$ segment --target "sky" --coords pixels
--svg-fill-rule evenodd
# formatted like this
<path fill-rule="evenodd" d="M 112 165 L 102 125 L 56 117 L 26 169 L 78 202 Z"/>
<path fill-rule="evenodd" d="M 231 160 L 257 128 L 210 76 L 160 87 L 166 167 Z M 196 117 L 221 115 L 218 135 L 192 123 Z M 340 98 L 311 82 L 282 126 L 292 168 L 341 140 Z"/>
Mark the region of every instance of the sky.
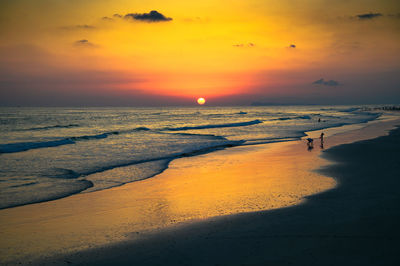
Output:
<path fill-rule="evenodd" d="M 400 5 L 398 0 L 261 0 L 161 0 L 0 0 L 0 106 L 147 106 L 196 105 L 197 98 L 204 97 L 209 105 L 248 105 L 254 102 L 292 104 L 349 104 L 400 103 Z"/>

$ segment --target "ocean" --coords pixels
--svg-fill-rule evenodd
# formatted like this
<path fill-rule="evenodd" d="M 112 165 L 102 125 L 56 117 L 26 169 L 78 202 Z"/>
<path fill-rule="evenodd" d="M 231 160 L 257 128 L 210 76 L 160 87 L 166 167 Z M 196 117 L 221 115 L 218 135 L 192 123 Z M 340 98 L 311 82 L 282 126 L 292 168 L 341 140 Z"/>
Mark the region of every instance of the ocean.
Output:
<path fill-rule="evenodd" d="M 382 114 L 378 112 L 366 111 L 356 106 L 263 106 L 241 107 L 201 107 L 129 108 L 18 108 L 4 107 L 0 109 L 0 209 L 56 199 L 79 193 L 89 193 L 152 177 L 167 169 L 170 162 L 177 158 L 197 155 L 235 146 L 297 140 L 305 136 L 305 132 L 344 125 L 363 123 L 376 119 Z"/>

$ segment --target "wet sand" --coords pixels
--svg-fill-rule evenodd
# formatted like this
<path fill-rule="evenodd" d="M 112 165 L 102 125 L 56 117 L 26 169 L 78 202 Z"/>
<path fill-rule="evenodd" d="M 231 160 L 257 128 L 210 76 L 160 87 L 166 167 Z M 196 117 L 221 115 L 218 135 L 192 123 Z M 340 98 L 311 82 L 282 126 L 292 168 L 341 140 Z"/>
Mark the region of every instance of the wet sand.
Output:
<path fill-rule="evenodd" d="M 169 265 L 261 264 L 284 265 L 299 262 L 328 265 L 343 261 L 354 264 L 361 262 L 373 255 L 369 249 L 384 245 L 392 245 L 399 239 L 396 230 L 392 236 L 379 226 L 373 227 L 371 223 L 385 222 L 391 231 L 396 220 L 391 217 L 377 219 L 383 210 L 389 215 L 396 214 L 398 209 L 387 203 L 388 209 L 371 208 L 368 204 L 375 203 L 374 198 L 365 205 L 360 199 L 369 193 L 360 194 L 360 198 L 354 197 L 359 189 L 377 182 L 388 183 L 378 178 L 376 172 L 370 172 L 360 181 L 359 173 L 347 169 L 345 165 L 326 166 L 327 162 L 319 157 L 319 147 L 316 142 L 314 150 L 308 151 L 304 141 L 234 148 L 191 158 L 184 158 L 174 161 L 165 172 L 153 178 L 108 190 L 78 195 L 55 201 L 13 208 L 0 211 L 1 260 L 6 263 L 41 264 L 102 264 Z M 325 147 L 352 142 L 358 139 L 367 139 L 383 133 L 386 128 L 391 128 L 394 122 L 373 124 L 365 129 L 327 137 Z M 357 168 L 367 169 L 375 166 L 360 159 L 370 154 L 364 144 L 355 151 L 356 158 L 345 157 L 355 150 L 344 145 L 326 152 L 334 160 L 344 158 Z M 393 164 L 382 170 L 382 175 L 396 176 Z M 379 253 L 374 255 L 378 259 L 384 255 L 393 261 L 396 257 L 389 247 L 386 254 Z M 377 197 L 388 192 L 375 185 L 371 188 Z M 325 166 L 324 173 L 336 178 L 329 178 L 310 170 Z M 354 181 L 357 185 L 345 183 L 343 177 L 346 173 Z M 372 152 L 377 159 L 384 158 L 374 151 L 382 144 L 374 144 Z M 388 156 L 390 162 L 395 162 L 395 151 L 391 150 Z M 343 147 L 347 148 L 335 157 L 334 152 Z M 368 211 L 375 219 L 359 214 Z M 330 191 L 309 197 L 304 197 L 328 190 Z M 394 200 L 396 195 L 390 194 L 388 200 Z M 365 228 L 376 230 L 366 234 Z M 383 138 L 371 142 L 388 141 Z M 336 180 L 340 183 L 335 190 Z M 398 140 L 398 136 L 390 137 Z"/>

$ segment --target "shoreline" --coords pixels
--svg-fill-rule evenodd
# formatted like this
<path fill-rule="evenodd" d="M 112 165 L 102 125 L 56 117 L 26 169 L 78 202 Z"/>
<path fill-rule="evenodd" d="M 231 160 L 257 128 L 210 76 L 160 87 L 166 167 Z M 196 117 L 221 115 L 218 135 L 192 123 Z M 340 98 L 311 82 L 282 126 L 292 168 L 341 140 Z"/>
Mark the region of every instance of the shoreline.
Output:
<path fill-rule="evenodd" d="M 210 147 L 185 153 L 177 154 L 169 156 L 149 159 L 132 163 L 123 164 L 102 169 L 101 171 L 80 174 L 80 178 L 76 180 L 86 184 L 86 188 L 72 193 L 64 193 L 61 195 L 56 195 L 26 203 L 14 203 L 11 205 L 5 207 L 1 206 L 0 210 L 40 203 L 63 199 L 74 195 L 105 190 L 148 179 L 161 174 L 168 169 L 170 163 L 178 159 L 192 157 L 210 153 L 235 147 L 239 147 L 257 145 L 262 145 L 276 143 L 284 143 L 302 140 L 310 136 L 319 137 L 315 134 L 323 131 L 328 132 L 333 132 L 333 134 L 340 132 L 344 132 L 364 127 L 367 124 L 381 121 L 381 117 L 385 115 L 382 113 L 377 113 L 377 118 L 370 120 L 355 124 L 340 124 L 324 128 L 301 132 L 301 136 L 286 138 L 281 138 L 277 140 L 272 139 L 264 141 L 260 141 L 239 143 L 236 144 L 232 142 L 242 142 L 240 141 L 231 141 L 231 144 L 225 144 L 218 146 Z M 154 162 L 161 162 L 165 165 L 150 175 L 145 177 L 141 177 L 135 180 L 115 185 L 109 185 L 104 188 L 95 186 L 94 183 L 99 179 L 101 180 L 103 175 L 123 175 L 130 171 L 135 171 L 136 165 L 152 163 Z M 111 134 L 112 132 L 101 133 L 100 135 Z"/>
<path fill-rule="evenodd" d="M 132 238 L 132 234 L 128 234 L 125 239 L 121 242 L 119 243 L 124 243 L 124 241 L 133 241 L 131 244 L 135 245 L 135 241 L 149 241 L 145 239 L 148 239 L 152 237 L 150 236 L 154 234 L 156 235 L 163 234 L 164 231 L 167 232 L 171 230 L 175 230 L 174 228 L 178 228 L 176 230 L 179 230 L 179 228 L 191 227 L 192 223 L 196 224 L 199 218 L 200 220 L 199 224 L 204 223 L 212 223 L 212 221 L 224 220 L 226 219 L 228 220 L 237 216 L 246 215 L 252 212 L 248 211 L 244 211 L 244 214 L 224 213 L 220 214 L 225 216 L 214 215 L 203 217 L 199 217 L 195 219 L 183 220 L 180 222 L 174 222 L 170 223 L 166 226 L 156 227 L 151 229 L 150 232 L 145 230 L 146 231 L 141 231 L 138 233 L 132 233 L 135 235 L 134 240 L 130 240 L 128 239 Z M 60 212 L 60 202 L 56 201 L 54 203 L 48 202 L 46 205 L 46 203 L 35 204 L 36 207 L 28 208 L 24 208 L 25 206 L 29 206 L 31 205 L 26 205 L 21 207 L 17 207 L 17 208 L 24 209 L 29 209 L 37 211 L 38 209 L 36 208 L 43 210 L 43 205 L 45 209 L 47 204 L 48 211 L 49 210 L 54 211 L 60 215 L 66 215 L 67 217 L 72 214 L 65 214 L 65 210 Z M 104 243 L 99 245 L 94 245 L 89 242 L 91 241 L 88 242 L 86 247 L 81 247 L 75 250 L 71 249 L 68 250 L 69 253 L 80 252 L 95 252 L 93 248 L 93 247 L 97 248 L 101 250 L 104 245 L 104 244 L 111 245 L 111 246 L 118 241 L 114 241 L 113 237 L 111 236 L 112 241 L 107 243 L 107 241 Z M 289 209 L 291 208 L 295 208 L 299 206 L 298 203 L 300 203 L 304 198 L 308 199 L 308 195 L 311 195 L 316 196 L 315 191 L 311 192 L 299 196 L 300 201 L 297 201 L 295 206 L 293 207 L 287 207 L 288 206 L 292 206 L 294 202 L 290 202 L 290 204 L 286 205 L 277 205 L 277 209 L 273 210 L 274 208 L 267 208 L 267 212 L 274 212 L 279 210 L 283 210 L 282 207 L 286 207 Z M 240 147 L 236 147 L 238 148 L 234 148 L 226 150 L 220 151 L 226 155 L 227 154 L 243 153 L 243 150 L 246 150 L 253 154 L 258 152 L 256 151 L 260 149 L 260 148 L 258 147 L 253 148 L 245 147 L 246 148 Z M 279 143 L 275 143 L 272 145 L 267 145 L 270 150 L 272 146 L 274 146 L 279 147 L 276 149 L 282 150 L 282 147 L 289 147 L 296 146 L 301 147 L 302 151 L 302 155 L 303 154 L 305 150 L 303 144 L 306 145 L 302 142 L 298 140 L 295 144 L 291 143 L 284 143 L 286 144 Z M 53 222 L 56 222 L 58 220 L 54 220 L 54 214 L 50 214 L 49 212 L 45 212 L 45 215 L 34 222 L 45 223 L 49 224 Z M 29 257 L 29 254 L 27 257 L 21 256 L 14 254 L 14 260 L 10 258 L 9 262 L 14 261 L 14 262 L 19 260 L 18 259 L 22 260 L 24 264 L 33 259 L 34 260 L 38 259 L 40 258 Z M 49 252 L 51 253 L 44 254 L 40 254 L 42 258 L 42 259 L 51 258 L 54 256 L 60 256 L 56 254 L 58 253 L 57 252 L 53 253 Z M 97 215 L 99 211 L 100 212 L 109 210 L 113 208 L 112 204 L 109 205 L 102 209 L 96 210 L 93 213 Z M 182 158 L 187 161 L 192 161 L 193 158 L 204 157 L 213 157 L 212 155 L 208 154 L 205 155 L 188 158 Z M 77 219 L 82 219 L 83 215 L 83 213 L 78 214 L 74 216 Z M 129 232 L 129 228 L 132 229 L 132 225 L 127 225 L 125 229 L 125 232 Z M 335 144 L 335 140 L 333 139 L 329 139 L 330 146 L 331 146 Z M 0 217 L 3 218 L 7 216 L 4 216 L 4 211 L 6 210 L 2 210 L 1 212 L 0 210 Z M 259 209 L 255 209 L 256 214 L 253 215 L 255 215 L 260 212 L 263 213 L 264 211 Z M 79 234 L 80 229 L 77 234 L 72 237 L 79 238 L 83 237 L 79 235 Z M 337 138 L 338 137 L 335 138 L 337 142 L 343 142 L 343 139 Z M 363 136 L 363 137 L 367 138 L 373 136 L 374 132 L 369 135 Z M 124 189 L 118 188 L 120 189 L 114 189 L 115 191 L 119 191 L 120 194 L 122 190 L 126 190 Z M 192 166 L 190 164 L 185 166 L 187 167 L 191 167 L 198 168 L 198 166 Z M 47 263 L 51 263 L 51 259 L 47 261 L 41 261 L 41 263 L 45 262 Z M 98 236 L 98 235 L 93 238 L 102 238 L 102 236 Z M 96 204 L 94 202 L 92 207 L 96 208 Z M 92 194 L 98 192 L 94 192 L 92 193 L 87 193 L 86 195 Z M 105 233 L 101 231 L 99 231 L 101 232 L 96 232 L 100 234 Z M 71 208 L 70 212 L 75 211 L 73 210 L 75 209 Z M 87 241 L 87 239 L 83 238 L 82 241 Z M 132 183 L 125 185 L 128 186 L 135 183 Z M 25 226 L 28 226 L 26 222 L 28 221 L 25 221 Z M 37 232 L 38 236 L 40 235 L 40 232 Z M 327 187 L 322 190 L 326 191 Z M 128 187 L 125 192 L 130 189 Z M 84 197 L 78 197 L 81 199 L 86 196 L 83 196 Z M 130 230 L 130 232 L 134 232 L 134 230 Z M 350 141 L 348 137 L 347 136 L 348 141 L 352 142 Z M 218 154 L 214 156 L 221 156 Z M 316 175 L 316 177 L 321 177 L 318 175 Z M 65 200 L 58 200 L 60 201 L 64 201 L 65 203 Z M 7 213 L 13 213 L 13 211 L 9 212 Z M 18 221 L 18 215 L 16 215 L 17 219 Z M 307 153 L 310 155 L 313 153 Z M 232 214 L 230 215 L 225 215 L 227 214 Z M 67 220 L 71 218 L 70 216 Z M 17 244 L 18 241 L 14 243 Z M 59 206 L 54 206 L 54 205 L 58 205 Z M 119 244 L 122 245 L 126 245 L 124 244 Z M 261 148 L 261 150 L 263 150 L 263 148 Z M 203 218 L 207 218 L 206 220 Z M 2 239 L 6 239 L 8 238 L 4 238 Z M 128 198 L 124 199 L 127 200 Z M 58 221 L 62 221 L 62 218 L 61 220 Z M 109 237 L 108 235 L 106 238 Z M 7 239 L 11 240 L 10 238 Z M 93 242 L 96 242 L 98 239 L 97 240 Z M 329 184 L 332 185 L 332 183 Z M 181 168 L 180 171 L 182 170 Z M 98 195 L 100 194 L 95 194 Z M 190 205 L 189 208 L 191 207 Z M 74 228 L 77 229 L 79 228 Z M 122 228 L 117 228 L 120 229 Z M 308 168 L 306 167 L 309 170 Z M 111 232 L 112 230 L 109 233 Z"/>

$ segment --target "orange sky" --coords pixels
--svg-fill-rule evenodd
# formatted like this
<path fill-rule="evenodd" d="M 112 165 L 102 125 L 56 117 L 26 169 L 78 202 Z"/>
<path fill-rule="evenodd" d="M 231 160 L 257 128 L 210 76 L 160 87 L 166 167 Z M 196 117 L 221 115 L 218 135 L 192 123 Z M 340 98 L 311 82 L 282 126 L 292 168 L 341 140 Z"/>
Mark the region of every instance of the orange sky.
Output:
<path fill-rule="evenodd" d="M 125 104 L 154 103 L 181 103 L 202 96 L 216 103 L 249 104 L 253 101 L 284 101 L 299 98 L 310 103 L 339 101 L 345 97 L 356 100 L 362 94 L 366 103 L 380 95 L 383 101 L 393 99 L 400 100 L 399 76 L 400 72 L 400 6 L 397 1 L 372 1 L 368 0 L 338 1 L 316 0 L 301 1 L 297 0 L 191 1 L 165 0 L 161 1 L 93 0 L 54 1 L 50 0 L 2 0 L 0 8 L 0 33 L 2 37 L 0 45 L 0 93 L 3 99 L 0 105 L 25 104 L 45 104 L 52 99 L 54 105 L 82 104 L 95 105 L 107 105 L 108 98 L 111 105 Z M 151 17 L 150 10 L 156 10 L 161 17 Z"/>

